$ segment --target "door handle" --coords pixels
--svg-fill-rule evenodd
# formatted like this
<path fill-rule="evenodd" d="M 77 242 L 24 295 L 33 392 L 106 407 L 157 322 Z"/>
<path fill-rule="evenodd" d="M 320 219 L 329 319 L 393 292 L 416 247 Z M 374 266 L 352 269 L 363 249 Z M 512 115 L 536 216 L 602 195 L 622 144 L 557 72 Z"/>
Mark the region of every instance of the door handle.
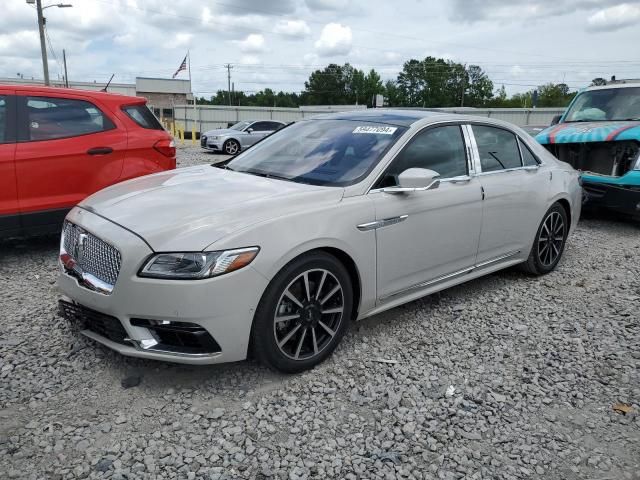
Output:
<path fill-rule="evenodd" d="M 105 155 L 113 153 L 113 148 L 109 147 L 95 147 L 90 149 L 85 152 L 89 155 Z"/>

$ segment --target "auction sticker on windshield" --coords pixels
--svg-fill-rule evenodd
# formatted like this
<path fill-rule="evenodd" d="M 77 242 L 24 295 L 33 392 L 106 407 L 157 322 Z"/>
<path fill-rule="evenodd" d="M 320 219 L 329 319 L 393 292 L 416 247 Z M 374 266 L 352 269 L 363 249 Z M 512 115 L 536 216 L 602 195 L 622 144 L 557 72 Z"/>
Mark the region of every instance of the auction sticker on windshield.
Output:
<path fill-rule="evenodd" d="M 392 135 L 397 129 L 397 127 L 377 126 L 359 126 L 354 129 L 352 133 L 375 134 Z"/>

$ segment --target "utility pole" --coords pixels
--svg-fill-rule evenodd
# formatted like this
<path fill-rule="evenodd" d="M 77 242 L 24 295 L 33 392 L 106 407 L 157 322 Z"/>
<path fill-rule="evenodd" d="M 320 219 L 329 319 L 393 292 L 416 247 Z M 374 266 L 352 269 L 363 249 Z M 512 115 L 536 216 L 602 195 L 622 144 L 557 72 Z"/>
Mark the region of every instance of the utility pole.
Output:
<path fill-rule="evenodd" d="M 42 0 L 36 0 L 37 15 L 38 21 L 39 32 L 41 49 L 42 60 L 43 66 L 45 87 L 50 85 L 47 54 L 46 47 L 44 30 L 45 20 L 43 14 L 42 4 Z"/>
<path fill-rule="evenodd" d="M 63 50 L 63 55 L 64 73 L 65 87 L 68 88 L 69 88 L 68 74 L 67 71 L 66 52 L 64 48 Z"/>
<path fill-rule="evenodd" d="M 225 66 L 227 68 L 228 74 L 228 98 L 229 106 L 232 106 L 231 93 L 231 69 L 233 68 L 231 64 L 230 63 Z"/>

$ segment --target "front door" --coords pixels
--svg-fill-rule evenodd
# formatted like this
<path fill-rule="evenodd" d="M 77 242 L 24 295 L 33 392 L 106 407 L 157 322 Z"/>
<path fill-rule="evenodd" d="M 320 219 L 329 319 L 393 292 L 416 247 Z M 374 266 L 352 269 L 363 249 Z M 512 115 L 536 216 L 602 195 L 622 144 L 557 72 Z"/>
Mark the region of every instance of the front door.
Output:
<path fill-rule="evenodd" d="M 274 123 L 269 121 L 259 121 L 255 122 L 245 129 L 245 135 L 242 136 L 242 143 L 245 148 L 254 144 L 275 131 L 274 126 L 273 128 Z"/>
<path fill-rule="evenodd" d="M 15 128 L 16 122 L 13 92 L 9 91 L 2 91 L 0 94 L 0 237 L 9 234 L 18 233 L 20 227 L 19 212 L 15 173 Z"/>
<path fill-rule="evenodd" d="M 481 225 L 482 204 L 480 181 L 473 175 L 460 125 L 430 126 L 417 134 L 398 155 L 369 194 L 374 202 L 376 211 L 377 267 L 377 286 L 378 300 L 383 302 L 414 289 L 420 289 L 426 283 L 436 283 L 473 266 L 475 262 Z M 424 168 L 433 170 L 441 174 L 441 183 L 437 189 L 405 194 L 393 194 L 382 192 L 381 188 L 396 184 L 398 175 L 409 168 Z"/>
<path fill-rule="evenodd" d="M 23 220 L 32 228 L 59 222 L 68 210 L 90 194 L 116 182 L 120 177 L 127 146 L 127 133 L 117 119 L 110 117 L 87 99 L 36 96 L 18 97 L 19 127 L 21 137 L 16 150 L 16 169 L 18 193 Z"/>

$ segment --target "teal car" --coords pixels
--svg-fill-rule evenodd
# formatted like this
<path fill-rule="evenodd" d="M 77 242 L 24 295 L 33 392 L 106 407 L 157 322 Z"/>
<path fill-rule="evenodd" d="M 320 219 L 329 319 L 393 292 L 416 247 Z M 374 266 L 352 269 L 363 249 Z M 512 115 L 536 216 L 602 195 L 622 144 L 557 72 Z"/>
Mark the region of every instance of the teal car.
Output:
<path fill-rule="evenodd" d="M 612 83 L 606 85 L 586 88 L 576 96 L 564 114 L 555 118 L 551 126 L 536 135 L 536 140 L 543 145 L 558 159 L 568 163 L 582 172 L 582 179 L 585 198 L 585 207 L 599 207 L 618 212 L 640 219 L 640 83 Z"/>

